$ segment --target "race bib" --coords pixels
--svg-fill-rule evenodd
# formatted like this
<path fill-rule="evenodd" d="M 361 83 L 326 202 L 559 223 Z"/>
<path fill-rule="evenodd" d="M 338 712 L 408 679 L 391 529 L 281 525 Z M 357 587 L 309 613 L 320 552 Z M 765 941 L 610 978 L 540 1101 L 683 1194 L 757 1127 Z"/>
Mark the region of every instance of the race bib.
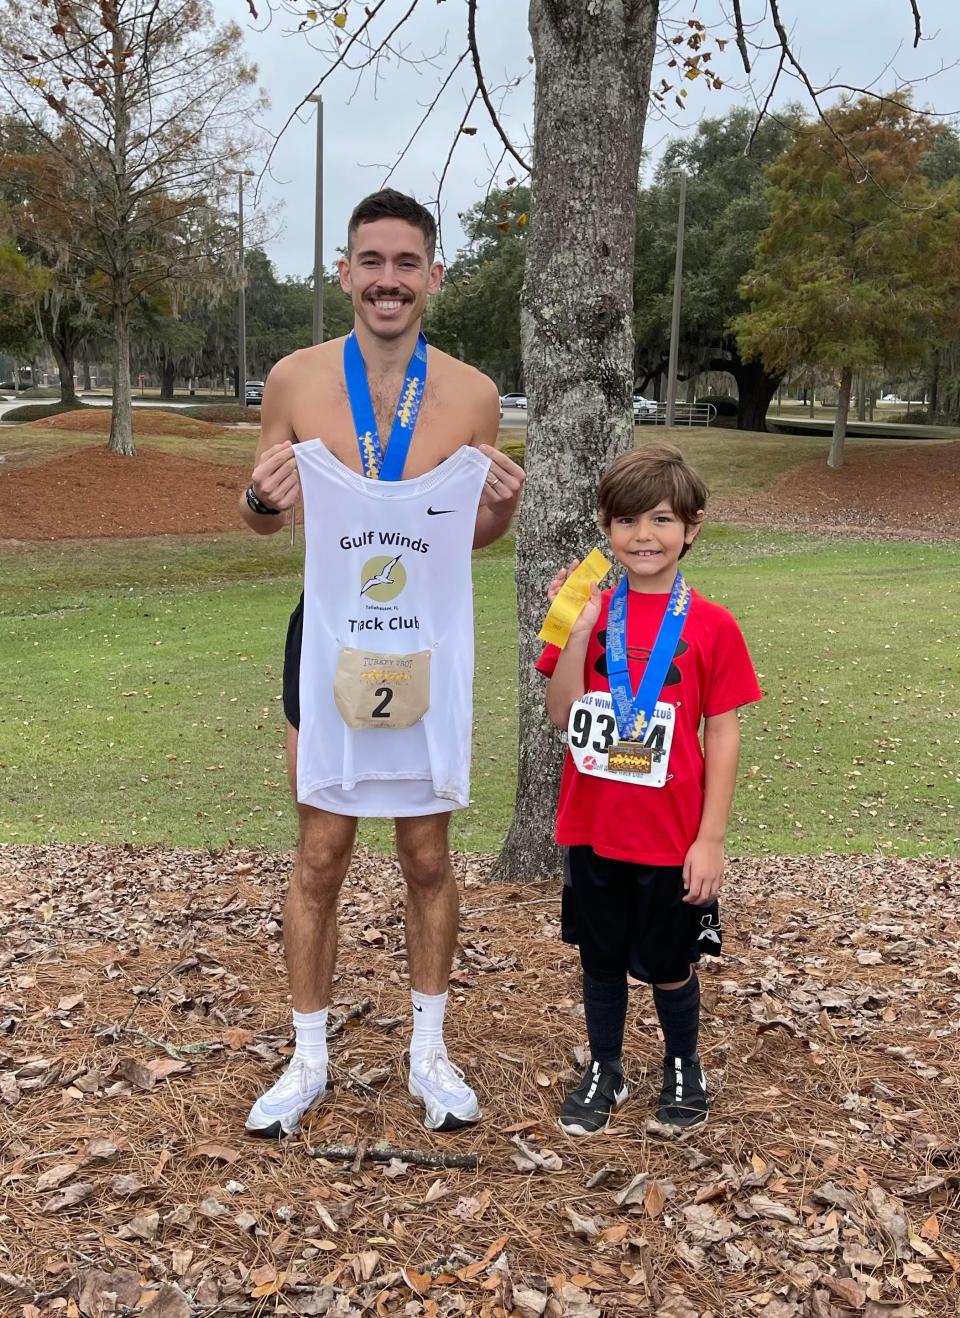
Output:
<path fill-rule="evenodd" d="M 431 652 L 427 650 L 408 654 L 385 654 L 345 647 L 339 653 L 334 685 L 335 703 L 346 724 L 353 729 L 406 729 L 421 719 L 429 707 L 430 669 Z"/>
<path fill-rule="evenodd" d="M 579 772 L 593 776 L 655 788 L 663 787 L 667 781 L 670 751 L 675 727 L 676 711 L 674 706 L 664 703 L 655 705 L 653 717 L 641 742 L 624 742 L 619 738 L 610 693 L 592 690 L 572 705 L 568 722 L 567 735 L 568 747 Z"/>

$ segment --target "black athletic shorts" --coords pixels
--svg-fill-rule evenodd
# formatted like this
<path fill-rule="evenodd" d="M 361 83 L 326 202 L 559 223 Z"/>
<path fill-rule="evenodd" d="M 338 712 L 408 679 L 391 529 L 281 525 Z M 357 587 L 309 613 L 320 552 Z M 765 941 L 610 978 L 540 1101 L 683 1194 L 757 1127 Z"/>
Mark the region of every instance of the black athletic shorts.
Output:
<path fill-rule="evenodd" d="M 698 961 L 703 954 L 720 955 L 721 933 L 718 901 L 699 907 L 683 901 L 682 867 L 643 865 L 600 857 L 589 846 L 566 848 L 561 917 L 562 941 L 579 947 L 583 970 L 598 978 L 611 978 L 625 972 L 647 983 L 673 983 L 687 979 L 690 964 Z"/>
<path fill-rule="evenodd" d="M 300 720 L 299 681 L 302 639 L 303 606 L 304 600 L 302 595 L 289 620 L 285 646 L 282 687 L 283 708 L 286 719 L 294 727 L 299 729 Z"/>

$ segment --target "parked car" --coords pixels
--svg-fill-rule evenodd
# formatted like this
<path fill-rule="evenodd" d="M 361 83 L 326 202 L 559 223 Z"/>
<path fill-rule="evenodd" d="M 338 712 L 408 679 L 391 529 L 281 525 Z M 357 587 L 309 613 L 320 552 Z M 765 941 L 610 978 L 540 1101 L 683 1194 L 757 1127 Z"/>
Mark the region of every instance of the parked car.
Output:
<path fill-rule="evenodd" d="M 525 393 L 518 393 L 514 392 L 503 395 L 500 400 L 502 406 L 527 409 L 527 397 Z"/>
<path fill-rule="evenodd" d="M 245 386 L 245 405 L 261 406 L 264 387 L 264 382 L 255 380 L 247 380 Z"/>
<path fill-rule="evenodd" d="M 639 421 L 648 417 L 656 417 L 658 406 L 655 400 L 648 399 L 636 393 L 633 397 L 633 412 L 635 421 Z"/>

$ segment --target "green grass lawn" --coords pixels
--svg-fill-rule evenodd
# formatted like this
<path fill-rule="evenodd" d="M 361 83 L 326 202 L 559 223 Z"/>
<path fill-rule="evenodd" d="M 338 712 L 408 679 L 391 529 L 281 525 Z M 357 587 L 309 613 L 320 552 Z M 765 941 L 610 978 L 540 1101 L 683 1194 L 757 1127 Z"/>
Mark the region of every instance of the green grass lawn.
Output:
<path fill-rule="evenodd" d="M 294 817 L 285 782 L 280 682 L 284 627 L 299 590 L 300 557 L 284 540 L 237 535 L 80 542 L 4 548 L 0 558 L 0 839 L 19 842 L 104 840 L 219 846 L 229 842 L 283 848 L 294 841 Z M 821 852 L 955 853 L 959 834 L 960 688 L 954 622 L 960 608 L 960 547 L 885 543 L 709 527 L 686 563 L 694 585 L 734 609 L 747 634 L 768 698 L 745 714 L 743 762 L 730 849 L 741 854 Z M 477 688 L 472 808 L 456 815 L 455 843 L 466 850 L 495 850 L 508 826 L 514 788 L 516 708 L 513 546 L 507 541 L 476 556 Z M 390 839 L 386 825 L 363 825 L 362 836 L 378 845 Z"/>

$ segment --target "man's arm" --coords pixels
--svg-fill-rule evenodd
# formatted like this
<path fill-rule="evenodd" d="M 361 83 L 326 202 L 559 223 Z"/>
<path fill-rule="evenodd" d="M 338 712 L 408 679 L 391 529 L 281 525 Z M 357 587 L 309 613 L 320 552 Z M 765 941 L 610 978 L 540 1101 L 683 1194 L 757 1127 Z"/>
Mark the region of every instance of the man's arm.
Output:
<path fill-rule="evenodd" d="M 239 503 L 241 516 L 249 528 L 261 535 L 273 534 L 287 526 L 300 493 L 299 480 L 293 450 L 293 434 L 284 405 L 289 387 L 290 366 L 289 359 L 284 359 L 270 371 L 263 394 L 261 413 L 262 430 L 255 456 L 251 483 L 256 496 L 265 506 L 279 510 L 272 514 L 257 513 L 248 504 L 245 490 L 241 495 Z"/>
<path fill-rule="evenodd" d="M 478 391 L 478 403 L 479 421 L 474 433 L 473 445 L 491 459 L 491 468 L 486 478 L 477 514 L 473 547 L 481 548 L 494 542 L 507 532 L 519 502 L 525 477 L 524 470 L 496 448 L 500 416 L 499 396 L 493 383 L 488 377 L 480 376 L 481 385 Z"/>

